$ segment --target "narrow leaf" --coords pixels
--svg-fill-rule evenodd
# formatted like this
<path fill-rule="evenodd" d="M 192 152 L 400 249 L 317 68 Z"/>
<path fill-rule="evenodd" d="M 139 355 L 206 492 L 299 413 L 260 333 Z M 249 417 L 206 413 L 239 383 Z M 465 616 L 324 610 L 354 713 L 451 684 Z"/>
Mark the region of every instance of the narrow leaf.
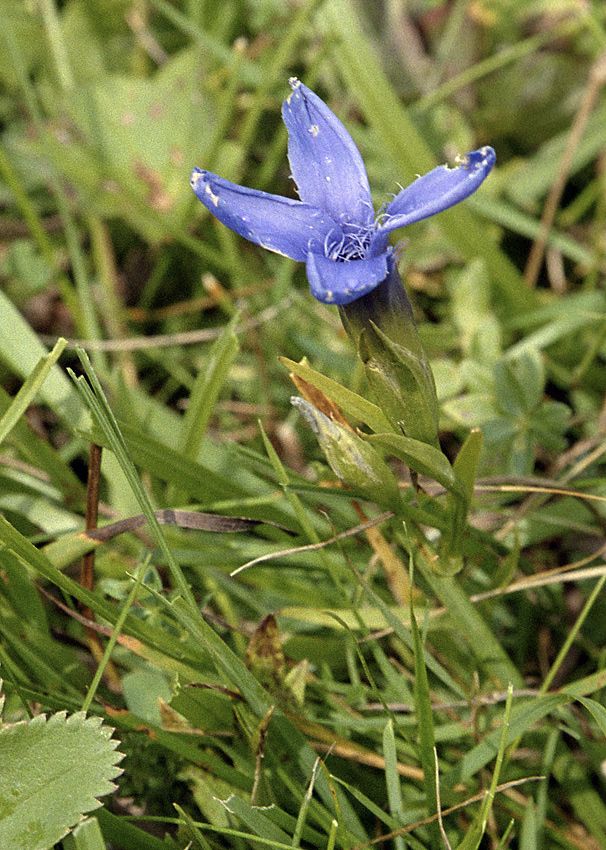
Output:
<path fill-rule="evenodd" d="M 66 340 L 60 339 L 49 354 L 42 356 L 21 387 L 9 408 L 0 419 L 0 445 L 33 401 L 52 368 L 56 363 L 65 347 Z"/>
<path fill-rule="evenodd" d="M 383 752 L 385 760 L 385 774 L 390 813 L 398 822 L 402 823 L 404 818 L 404 808 L 401 790 L 395 737 L 394 732 L 393 719 L 389 718 L 383 733 Z M 405 845 L 402 837 L 396 837 L 394 846 L 399 850 L 404 850 Z"/>
<path fill-rule="evenodd" d="M 196 379 L 183 422 L 180 438 L 180 450 L 186 459 L 196 459 L 220 392 L 239 347 L 234 329 L 239 317 L 235 316 L 230 322 L 211 348 L 205 368 Z"/>
<path fill-rule="evenodd" d="M 397 434 L 382 433 L 367 436 L 366 439 L 370 442 L 381 446 L 392 454 L 402 459 L 413 471 L 439 482 L 447 491 L 462 494 L 462 489 L 450 463 L 444 454 L 438 449 L 428 444 Z"/>
<path fill-rule="evenodd" d="M 424 655 L 424 651 L 411 599 L 410 608 L 410 622 L 413 641 L 415 675 L 414 688 L 421 765 L 423 769 L 423 782 L 427 804 L 428 815 L 432 817 L 438 810 L 438 804 L 436 786 L 435 735 L 428 678 Z M 433 845 L 439 846 L 439 831 L 435 823 L 431 827 Z"/>
<path fill-rule="evenodd" d="M 389 422 L 378 406 L 339 384 L 335 381 L 322 375 L 303 363 L 298 363 L 280 356 L 280 361 L 295 374 L 320 390 L 350 417 L 363 423 L 377 433 L 388 432 L 392 430 Z"/>

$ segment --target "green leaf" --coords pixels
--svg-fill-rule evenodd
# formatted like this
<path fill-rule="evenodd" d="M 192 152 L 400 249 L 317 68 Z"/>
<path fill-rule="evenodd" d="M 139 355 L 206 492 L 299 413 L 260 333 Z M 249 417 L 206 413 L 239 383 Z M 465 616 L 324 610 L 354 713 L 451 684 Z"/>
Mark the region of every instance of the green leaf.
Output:
<path fill-rule="evenodd" d="M 435 565 L 422 550 L 418 555 L 416 564 L 435 594 L 448 609 L 453 620 L 454 626 L 460 636 L 464 636 L 475 656 L 489 676 L 506 687 L 511 681 L 515 687 L 524 687 L 524 681 L 516 666 L 509 657 L 492 628 L 486 621 L 482 614 L 469 599 L 465 590 L 453 575 L 442 576 L 435 573 Z M 426 664 L 431 670 L 430 657 L 426 657 Z"/>
<path fill-rule="evenodd" d="M 32 371 L 36 368 L 41 359 L 47 356 L 48 352 L 20 313 L 0 290 L 0 358 L 12 371 L 23 379 L 27 379 Z M 40 389 L 41 397 L 70 428 L 84 427 L 86 416 L 84 408 L 69 381 L 59 367 L 55 364 L 50 369 L 46 378 Z"/>
<path fill-rule="evenodd" d="M 45 471 L 52 482 L 62 494 L 65 502 L 78 504 L 84 502 L 85 494 L 84 487 L 61 454 L 55 450 L 49 442 L 36 433 L 27 420 L 21 419 L 12 426 L 9 440 L 11 445 L 15 447 L 23 458 L 30 464 Z M 14 400 L 0 387 L 0 417 L 9 410 Z"/>
<path fill-rule="evenodd" d="M 577 699 L 587 710 L 593 717 L 603 735 L 606 737 L 606 708 L 601 704 L 594 700 L 582 696 L 578 696 Z"/>
<path fill-rule="evenodd" d="M 449 461 L 440 450 L 428 444 L 407 437 L 394 434 L 376 434 L 363 437 L 373 444 L 379 445 L 387 451 L 404 461 L 413 471 L 426 476 L 438 482 L 448 491 L 464 495 L 460 484 Z"/>
<path fill-rule="evenodd" d="M 272 709 L 272 702 L 268 694 L 246 667 L 243 661 L 226 645 L 224 641 L 197 612 L 193 612 L 182 598 L 176 598 L 170 607 L 183 626 L 189 631 L 192 637 L 207 649 L 221 675 L 227 679 L 229 686 L 237 688 L 253 713 L 258 717 L 265 717 Z M 291 764 L 290 768 L 293 778 L 298 772 L 308 779 L 313 773 L 316 757 L 314 751 L 291 721 L 277 708 L 273 713 L 268 732 L 278 753 L 282 747 Z M 364 834 L 352 807 L 344 796 L 339 795 L 338 803 L 347 822 L 347 827 L 356 835 Z M 332 808 L 333 796 L 324 777 L 320 773 L 315 788 L 325 804 Z"/>
<path fill-rule="evenodd" d="M 235 316 L 229 323 L 219 338 L 212 346 L 203 370 L 199 373 L 191 393 L 180 436 L 179 449 L 186 460 L 196 460 L 220 392 L 239 347 L 234 329 L 239 317 Z"/>
<path fill-rule="evenodd" d="M 398 761 L 394 729 L 393 718 L 389 718 L 383 732 L 383 753 L 385 761 L 385 776 L 389 809 L 392 816 L 398 823 L 404 823 L 405 809 L 403 803 L 398 766 Z M 396 837 L 395 844 L 396 850 L 404 850 L 405 845 L 402 837 Z"/>
<path fill-rule="evenodd" d="M 500 743 L 490 787 L 472 825 L 457 850 L 477 850 L 484 834 L 486 826 L 494 801 L 498 781 L 505 757 L 507 735 L 510 723 L 513 689 L 510 684 L 508 691 L 505 713 L 502 726 Z"/>
<path fill-rule="evenodd" d="M 495 419 L 499 416 L 496 401 L 492 394 L 472 392 L 447 401 L 443 406 L 443 412 L 458 424 L 468 428 L 474 428 L 481 427 L 485 422 Z"/>
<path fill-rule="evenodd" d="M 103 807 L 98 810 L 95 815 L 101 825 L 104 837 L 114 845 L 122 850 L 170 850 L 165 841 L 133 825 L 125 818 L 113 814 Z"/>
<path fill-rule="evenodd" d="M 572 697 L 562 694 L 552 694 L 545 696 L 537 697 L 518 705 L 512 710 L 510 722 L 505 744 L 507 746 L 516 741 L 536 723 L 544 717 L 561 706 L 571 701 Z M 493 758 L 497 755 L 502 744 L 502 730 L 498 728 L 486 735 L 478 745 L 464 755 L 462 759 L 443 777 L 444 784 L 451 787 L 460 782 L 467 782 Z"/>
<path fill-rule="evenodd" d="M 468 507 L 471 502 L 473 496 L 480 454 L 482 449 L 483 441 L 483 437 L 481 431 L 473 429 L 470 433 L 458 453 L 453 465 L 453 469 L 456 476 L 462 485 L 465 499 Z"/>
<path fill-rule="evenodd" d="M 90 384 L 86 380 L 84 375 L 77 377 L 70 371 L 80 393 L 105 436 L 145 516 L 158 545 L 166 560 L 175 588 L 195 607 L 194 597 L 172 552 L 168 545 L 155 515 L 147 492 L 142 485 L 116 420 L 103 391 L 100 383 L 85 353 L 79 349 L 78 354 L 83 368 Z"/>
<path fill-rule="evenodd" d="M 232 795 L 230 798 L 221 802 L 227 811 L 236 816 L 256 835 L 268 841 L 280 843 L 286 846 L 290 846 L 290 840 L 288 835 L 268 818 L 265 813 L 266 809 L 252 806 L 246 801 L 239 797 Z"/>
<path fill-rule="evenodd" d="M 502 409 L 506 410 L 511 418 L 531 411 L 538 406 L 542 398 L 545 385 L 545 372 L 541 356 L 537 349 L 527 350 L 515 358 L 503 359 L 496 364 L 495 371 L 495 384 L 496 396 Z"/>
<path fill-rule="evenodd" d="M 64 850 L 106 850 L 106 846 L 101 831 L 98 820 L 94 817 L 89 817 L 74 828 L 71 834 L 66 837 L 63 843 Z"/>
<path fill-rule="evenodd" d="M 463 535 L 465 530 L 469 508 L 473 495 L 479 460 L 484 438 L 480 430 L 474 430 L 469 435 L 458 454 L 453 467 L 454 473 L 461 488 L 449 494 L 447 506 L 450 516 L 450 527 L 442 542 L 439 563 L 442 567 L 441 574 L 453 574 L 462 568 L 461 548 Z"/>
<path fill-rule="evenodd" d="M 423 781 L 428 815 L 433 816 L 438 810 L 438 802 L 436 784 L 435 731 L 427 671 L 424 656 L 424 650 L 414 612 L 411 597 L 410 612 L 410 620 L 413 642 L 415 675 L 414 680 L 414 690 L 419 741 L 420 760 L 423 771 Z M 429 828 L 432 835 L 432 842 L 436 847 L 439 843 L 439 832 L 436 822 Z"/>
<path fill-rule="evenodd" d="M 0 730 L 0 758 L 4 791 L 0 799 L 0 846 L 14 850 L 46 850 L 61 839 L 83 814 L 101 805 L 97 798 L 108 794 L 116 787 L 112 781 L 123 771 L 117 765 L 123 756 L 116 748 L 119 742 L 111 737 L 113 729 L 101 725 L 101 719 L 78 713 L 68 717 L 66 711 L 47 717 L 42 715 Z"/>
<path fill-rule="evenodd" d="M 451 293 L 453 318 L 459 329 L 462 349 L 469 357 L 473 357 L 481 363 L 490 363 L 495 361 L 501 353 L 501 332 L 499 324 L 490 307 L 490 287 L 485 264 L 482 260 L 477 258 L 470 261 L 464 269 L 449 281 L 449 288 Z"/>
<path fill-rule="evenodd" d="M 155 439 L 149 434 L 126 422 L 119 420 L 118 424 L 130 456 L 134 463 L 162 481 L 176 485 L 203 506 L 218 500 L 235 499 L 249 494 L 234 479 L 219 475 L 200 463 L 185 459 L 178 451 Z M 81 433 L 88 439 L 106 448 L 110 447 L 109 439 L 97 424 L 91 431 Z"/>
<path fill-rule="evenodd" d="M 323 392 L 331 401 L 335 402 L 342 411 L 353 418 L 365 424 L 375 432 L 380 433 L 392 430 L 390 423 L 381 410 L 379 406 L 365 399 L 361 396 L 345 388 L 335 381 L 326 377 L 303 363 L 297 363 L 284 357 L 279 357 L 280 362 L 295 374 Z"/>
<path fill-rule="evenodd" d="M 179 815 L 179 818 L 183 820 L 186 828 L 185 833 L 187 835 L 191 835 L 194 843 L 190 846 L 200 848 L 200 850 L 212 850 L 212 845 L 210 844 L 196 825 L 192 817 L 183 809 L 176 802 L 174 805 Z"/>
<path fill-rule="evenodd" d="M 0 418 L 0 445 L 33 401 L 52 368 L 58 360 L 65 347 L 66 340 L 60 339 L 49 354 L 42 356 L 23 384 L 7 411 Z"/>

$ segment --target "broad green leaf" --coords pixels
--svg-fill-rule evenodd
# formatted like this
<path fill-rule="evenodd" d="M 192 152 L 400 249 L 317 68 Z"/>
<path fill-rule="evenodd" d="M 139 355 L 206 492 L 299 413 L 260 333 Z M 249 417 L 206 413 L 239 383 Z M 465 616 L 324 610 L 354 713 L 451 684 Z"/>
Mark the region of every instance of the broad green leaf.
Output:
<path fill-rule="evenodd" d="M 115 749 L 119 742 L 111 737 L 113 730 L 101 725 L 101 719 L 79 713 L 68 717 L 65 711 L 46 718 L 43 714 L 0 730 L 0 760 L 2 764 L 2 780 L 5 791 L 0 798 L 0 846 L 17 850 L 46 850 L 61 839 L 83 814 L 102 805 L 97 798 L 111 793 L 115 787 L 113 781 L 123 770 L 117 766 L 123 755 Z"/>
<path fill-rule="evenodd" d="M 501 332 L 499 324 L 491 309 L 489 281 L 484 262 L 478 258 L 470 261 L 464 269 L 450 280 L 449 288 L 451 293 L 453 317 L 459 329 L 463 352 L 481 363 L 493 363 L 501 353 Z"/>
<path fill-rule="evenodd" d="M 458 424 L 468 428 L 479 428 L 486 422 L 499 416 L 495 398 L 489 394 L 472 392 L 447 401 L 443 404 L 443 412 Z"/>
<path fill-rule="evenodd" d="M 514 358 L 499 361 L 495 366 L 495 386 L 496 398 L 501 408 L 507 411 L 508 415 L 512 418 L 523 415 L 537 407 L 542 398 L 546 379 L 544 365 L 539 351 L 530 349 L 525 351 Z"/>

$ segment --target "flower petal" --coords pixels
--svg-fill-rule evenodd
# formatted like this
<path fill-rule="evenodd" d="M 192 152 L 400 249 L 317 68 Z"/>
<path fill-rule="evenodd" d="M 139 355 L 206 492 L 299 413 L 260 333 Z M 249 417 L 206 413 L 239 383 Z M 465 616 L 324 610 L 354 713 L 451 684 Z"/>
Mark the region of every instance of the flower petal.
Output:
<path fill-rule="evenodd" d="M 343 261 L 334 261 L 320 255 L 310 253 L 307 259 L 306 269 L 312 295 L 322 303 L 341 305 L 350 303 L 376 288 L 387 276 L 388 272 L 388 252 L 370 259 Z"/>
<path fill-rule="evenodd" d="M 388 232 L 438 213 L 465 199 L 477 189 L 489 173 L 496 161 L 496 154 L 491 147 L 487 146 L 467 154 L 465 163 L 454 168 L 450 168 L 446 165 L 439 166 L 417 180 L 398 194 L 385 208 L 385 216 L 381 222 L 379 231 Z"/>
<path fill-rule="evenodd" d="M 298 188 L 302 201 L 324 210 L 340 223 L 355 222 L 368 227 L 374 219 L 374 214 L 366 170 L 359 152 L 347 130 L 321 99 L 297 79 L 293 77 L 290 81 L 293 92 L 283 104 L 282 115 L 289 134 L 288 155 L 292 173 Z"/>
<path fill-rule="evenodd" d="M 343 238 L 341 228 L 322 210 L 299 201 L 239 186 L 208 172 L 195 168 L 192 174 L 190 183 L 197 197 L 212 214 L 230 229 L 258 245 L 301 262 L 306 260 L 310 250 L 322 252 L 331 240 Z"/>

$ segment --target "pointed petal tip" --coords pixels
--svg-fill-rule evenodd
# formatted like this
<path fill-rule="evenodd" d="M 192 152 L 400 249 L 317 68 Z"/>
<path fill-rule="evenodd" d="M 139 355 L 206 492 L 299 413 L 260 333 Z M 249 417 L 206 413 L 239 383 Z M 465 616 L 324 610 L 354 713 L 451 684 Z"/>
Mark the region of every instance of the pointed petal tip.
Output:
<path fill-rule="evenodd" d="M 192 188 L 195 192 L 200 182 L 204 182 L 207 172 L 195 166 L 190 177 L 190 184 Z"/>
<path fill-rule="evenodd" d="M 325 211 L 338 223 L 354 222 L 362 226 L 370 227 L 374 219 L 374 215 L 367 175 L 360 153 L 346 128 L 322 99 L 295 77 L 289 80 L 292 91 L 283 104 L 282 115 L 289 134 L 288 154 L 292 175 L 297 185 L 301 200 Z"/>
<path fill-rule="evenodd" d="M 209 196 L 215 207 L 217 206 L 218 198 L 213 192 L 210 186 L 211 178 L 215 176 L 208 171 L 204 171 L 200 168 L 194 168 L 189 179 L 189 183 L 199 200 L 206 205 L 206 201 L 202 198 L 205 193 Z"/>
<path fill-rule="evenodd" d="M 212 202 L 213 207 L 217 207 L 219 200 L 218 195 L 213 190 L 211 185 L 213 179 L 221 180 L 209 172 L 196 167 L 193 170 L 190 179 L 190 183 L 191 187 L 198 198 L 208 209 L 213 211 L 208 202 Z"/>
<path fill-rule="evenodd" d="M 485 146 L 460 157 L 454 166 L 441 165 L 416 180 L 409 186 L 404 189 L 391 201 L 385 206 L 385 214 L 378 230 L 384 234 L 441 212 L 464 200 L 477 190 L 490 172 L 496 161 L 496 153 L 492 147 Z"/>
<path fill-rule="evenodd" d="M 491 146 L 485 146 L 466 155 L 466 162 L 463 166 L 470 170 L 482 170 L 487 174 L 496 163 L 496 153 Z"/>

